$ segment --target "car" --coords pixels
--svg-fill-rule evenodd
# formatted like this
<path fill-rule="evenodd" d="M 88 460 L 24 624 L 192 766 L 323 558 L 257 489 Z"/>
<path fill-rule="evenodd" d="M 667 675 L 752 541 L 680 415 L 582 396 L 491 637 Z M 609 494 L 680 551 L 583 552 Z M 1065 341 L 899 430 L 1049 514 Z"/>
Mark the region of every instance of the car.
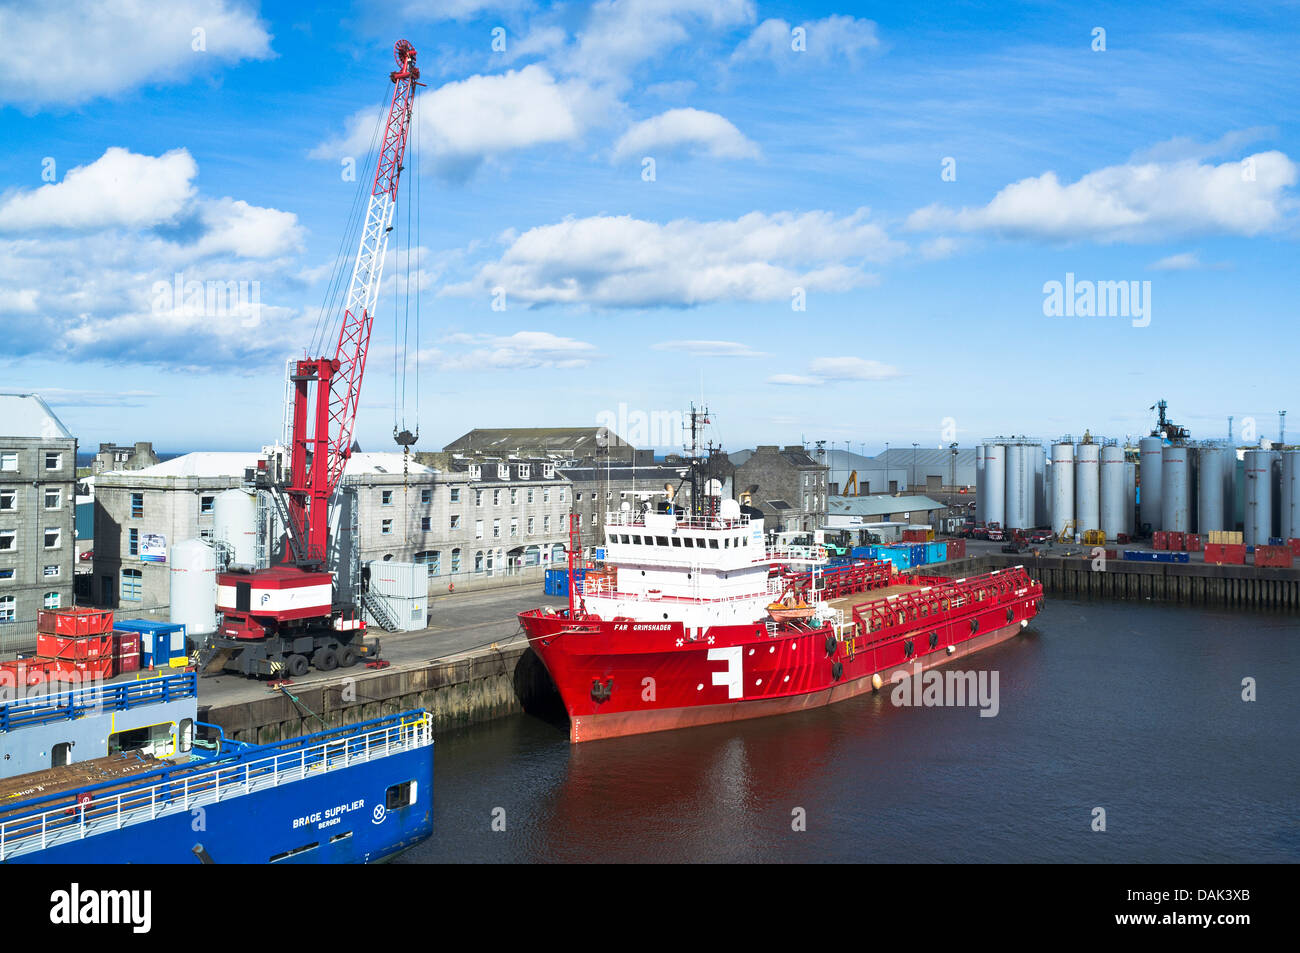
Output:
<path fill-rule="evenodd" d="M 86 550 L 78 556 L 81 561 L 91 561 L 93 558 L 93 550 Z"/>
<path fill-rule="evenodd" d="M 1049 541 L 1053 538 L 1052 534 L 1049 530 L 1041 529 L 1033 532 L 1029 537 L 1029 541 L 1033 543 L 1044 543 Z"/>

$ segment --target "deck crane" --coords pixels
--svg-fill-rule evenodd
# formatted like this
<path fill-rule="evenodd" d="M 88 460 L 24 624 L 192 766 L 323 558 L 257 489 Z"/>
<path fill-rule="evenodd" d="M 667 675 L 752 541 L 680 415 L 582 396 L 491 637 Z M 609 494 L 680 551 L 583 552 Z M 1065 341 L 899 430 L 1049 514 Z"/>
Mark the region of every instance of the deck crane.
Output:
<path fill-rule="evenodd" d="M 378 654 L 378 641 L 366 638 L 356 592 L 339 592 L 328 566 L 330 507 L 353 447 L 353 436 L 367 355 L 410 128 L 416 87 L 420 86 L 416 51 L 407 40 L 398 40 L 393 50 L 398 69 L 388 74 L 393 88 L 334 354 L 291 361 L 289 446 L 269 451 L 246 480 L 270 500 L 287 536 L 283 562 L 266 568 L 218 573 L 217 609 L 224 615 L 220 631 L 212 640 L 202 667 L 264 676 L 303 675 L 311 664 L 325 672 Z"/>

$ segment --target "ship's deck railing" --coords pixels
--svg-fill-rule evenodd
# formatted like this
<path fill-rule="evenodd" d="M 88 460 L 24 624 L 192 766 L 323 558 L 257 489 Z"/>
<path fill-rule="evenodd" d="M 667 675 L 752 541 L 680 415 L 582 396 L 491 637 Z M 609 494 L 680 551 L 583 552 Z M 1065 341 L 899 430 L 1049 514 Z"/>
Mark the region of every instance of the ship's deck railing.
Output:
<path fill-rule="evenodd" d="M 585 598 L 607 598 L 637 602 L 657 602 L 673 604 L 707 605 L 779 597 L 785 588 L 779 579 L 767 578 L 763 591 L 715 596 L 662 594 L 652 595 L 647 592 L 632 592 L 620 591 L 608 576 L 575 584 L 577 591 Z"/>
<path fill-rule="evenodd" d="M 320 733 L 293 741 L 249 749 L 234 758 L 200 766 L 176 765 L 136 776 L 73 789 L 24 801 L 13 808 L 0 808 L 0 860 L 154 819 L 159 816 L 227 800 L 432 744 L 432 729 L 428 713 L 419 711 L 377 719 L 341 730 Z M 267 755 L 268 750 L 292 745 L 303 744 Z"/>
<path fill-rule="evenodd" d="M 809 545 L 796 545 L 784 544 L 766 548 L 763 556 L 755 560 L 755 562 L 782 563 L 825 563 L 828 557 L 825 546 L 819 544 Z"/>
<path fill-rule="evenodd" d="M 80 718 L 87 714 L 126 710 L 140 706 L 194 698 L 197 694 L 197 673 L 190 672 L 126 683 L 67 689 L 27 700 L 0 704 L 0 732 L 54 722 Z"/>
<path fill-rule="evenodd" d="M 731 530 L 750 527 L 751 518 L 745 514 L 732 518 L 724 518 L 717 516 L 694 515 L 686 513 L 661 514 L 652 512 L 615 510 L 606 512 L 605 527 L 633 527 L 646 528 L 648 521 L 652 530 L 657 517 L 680 529 L 719 530 Z"/>

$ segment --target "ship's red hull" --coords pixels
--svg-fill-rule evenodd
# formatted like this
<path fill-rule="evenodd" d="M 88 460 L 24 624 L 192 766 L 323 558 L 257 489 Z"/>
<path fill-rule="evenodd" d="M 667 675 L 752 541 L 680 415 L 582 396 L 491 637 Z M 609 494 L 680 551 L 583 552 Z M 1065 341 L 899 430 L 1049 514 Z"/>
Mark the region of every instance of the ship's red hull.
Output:
<path fill-rule="evenodd" d="M 640 623 L 591 617 L 569 619 L 567 614 L 533 610 L 520 615 L 523 626 L 561 694 L 569 714 L 572 743 L 774 715 L 823 706 L 873 690 L 875 675 L 886 686 L 900 670 L 909 674 L 964 657 L 1013 636 L 1037 614 L 1043 589 L 1022 573 L 1018 580 L 1005 575 L 996 587 L 972 579 L 963 589 L 946 589 L 942 602 L 929 601 L 925 612 L 902 609 L 907 603 L 881 600 L 870 603 L 878 613 L 855 614 L 857 625 L 837 639 L 831 627 L 782 626 L 773 634 L 762 624 L 712 627 L 705 638 L 690 640 L 678 622 Z M 889 624 L 881 625 L 879 607 L 889 608 Z"/>

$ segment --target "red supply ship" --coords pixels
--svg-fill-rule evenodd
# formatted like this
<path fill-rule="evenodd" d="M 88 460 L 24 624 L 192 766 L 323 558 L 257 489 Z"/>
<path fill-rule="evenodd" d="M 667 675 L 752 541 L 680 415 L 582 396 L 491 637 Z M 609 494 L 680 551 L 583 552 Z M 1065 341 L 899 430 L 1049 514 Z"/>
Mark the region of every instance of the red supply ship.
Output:
<path fill-rule="evenodd" d="M 539 608 L 520 613 L 523 628 L 559 690 L 569 714 L 572 743 L 786 713 L 825 705 L 883 687 L 899 672 L 909 674 L 958 659 L 1015 636 L 1042 607 L 1043 589 L 1021 566 L 963 579 L 897 573 L 889 562 L 860 561 L 828 568 L 823 546 L 793 545 L 765 533 L 762 512 L 732 500 L 700 499 L 700 505 L 683 510 L 610 512 L 605 531 L 606 564 L 576 579 L 577 523 L 571 522 L 568 609 Z"/>

